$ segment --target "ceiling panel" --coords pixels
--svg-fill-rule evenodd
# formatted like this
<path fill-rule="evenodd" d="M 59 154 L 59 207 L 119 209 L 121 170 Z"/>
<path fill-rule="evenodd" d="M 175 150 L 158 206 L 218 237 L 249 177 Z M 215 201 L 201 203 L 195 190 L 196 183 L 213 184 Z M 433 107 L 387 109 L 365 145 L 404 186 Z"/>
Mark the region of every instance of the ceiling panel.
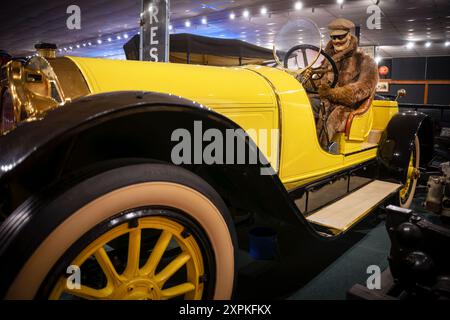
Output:
<path fill-rule="evenodd" d="M 335 0 L 303 0 L 303 10 L 294 11 L 294 0 L 267 0 L 261 1 L 241 0 L 237 1 L 231 0 L 196 1 L 192 0 L 171 0 L 171 22 L 175 33 L 185 32 L 209 36 L 227 38 L 237 38 L 263 46 L 269 46 L 280 28 L 290 19 L 305 17 L 313 20 L 321 27 L 327 40 L 326 25 L 335 18 L 344 17 L 352 20 L 361 27 L 361 45 L 380 45 L 379 54 L 390 56 L 450 55 L 450 46 L 445 47 L 444 43 L 450 40 L 450 0 L 381 0 L 378 5 L 381 10 L 381 30 L 369 30 L 366 25 L 368 7 L 375 4 L 377 0 L 346 0 L 342 6 L 337 4 Z M 66 54 L 88 56 L 123 57 L 123 47 L 126 35 L 131 36 L 138 32 L 140 0 L 61 0 L 57 1 L 43 0 L 39 1 L 25 0 L 9 1 L 3 1 L 0 13 L 0 48 L 16 54 L 27 55 L 32 53 L 34 44 L 41 41 L 56 43 L 60 49 L 66 48 Z M 82 29 L 74 31 L 65 28 L 67 16 L 66 9 L 71 4 L 79 5 L 82 11 Z M 250 10 L 251 18 L 242 18 L 243 9 Z M 263 5 L 268 9 L 268 15 L 261 15 L 260 10 Z M 414 48 L 408 49 L 404 45 L 409 41 L 415 42 Z M 204 16 L 209 20 L 205 27 L 200 22 Z M 236 19 L 230 21 L 229 16 L 231 12 L 236 13 Z M 192 25 L 189 29 L 184 26 L 186 20 L 190 20 Z M 424 47 L 427 41 L 433 42 L 430 47 Z M 96 43 L 101 38 L 102 44 Z"/>

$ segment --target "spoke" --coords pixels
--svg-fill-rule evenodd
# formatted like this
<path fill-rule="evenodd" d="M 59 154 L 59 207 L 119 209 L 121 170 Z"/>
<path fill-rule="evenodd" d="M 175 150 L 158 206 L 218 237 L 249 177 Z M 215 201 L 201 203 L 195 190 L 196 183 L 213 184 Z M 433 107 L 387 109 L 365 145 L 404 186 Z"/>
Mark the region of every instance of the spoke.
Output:
<path fill-rule="evenodd" d="M 161 272 L 156 275 L 154 279 L 158 284 L 162 284 L 164 283 L 172 276 L 184 265 L 188 262 L 191 257 L 188 253 L 183 252 L 167 265 Z"/>
<path fill-rule="evenodd" d="M 305 63 L 305 67 L 307 67 L 309 65 L 307 56 L 306 51 L 306 49 L 304 48 L 301 49 L 303 57 Z"/>
<path fill-rule="evenodd" d="M 105 274 L 107 278 L 109 284 L 111 284 L 115 286 L 120 282 L 119 277 L 107 253 L 103 247 L 102 247 L 96 251 L 94 255 L 101 268 Z"/>
<path fill-rule="evenodd" d="M 300 64 L 299 66 L 298 55 L 295 55 L 294 59 L 295 61 L 295 63 L 298 69 L 301 69 Z"/>
<path fill-rule="evenodd" d="M 55 287 L 51 293 L 49 297 L 49 300 L 59 300 L 66 287 L 67 281 L 68 280 L 64 277 L 61 277 L 58 281 Z"/>
<path fill-rule="evenodd" d="M 74 296 L 80 297 L 81 298 L 90 300 L 97 299 L 105 299 L 111 294 L 111 290 L 107 288 L 105 288 L 100 290 L 85 286 L 81 286 L 80 289 L 69 289 L 67 288 L 63 291 Z"/>
<path fill-rule="evenodd" d="M 178 296 L 183 295 L 191 291 L 195 290 L 195 286 L 191 283 L 184 283 L 173 287 L 162 290 L 161 293 L 163 299 L 167 299 L 174 298 Z"/>
<path fill-rule="evenodd" d="M 134 277 L 137 273 L 139 269 L 140 254 L 141 240 L 141 229 L 135 229 L 129 233 L 129 241 L 128 252 L 127 265 L 125 270 L 124 275 L 128 277 Z"/>
<path fill-rule="evenodd" d="M 167 231 L 163 231 L 160 236 L 148 260 L 144 266 L 141 271 L 144 274 L 153 274 L 155 271 L 160 261 L 170 242 L 172 238 L 172 234 L 171 233 Z"/>

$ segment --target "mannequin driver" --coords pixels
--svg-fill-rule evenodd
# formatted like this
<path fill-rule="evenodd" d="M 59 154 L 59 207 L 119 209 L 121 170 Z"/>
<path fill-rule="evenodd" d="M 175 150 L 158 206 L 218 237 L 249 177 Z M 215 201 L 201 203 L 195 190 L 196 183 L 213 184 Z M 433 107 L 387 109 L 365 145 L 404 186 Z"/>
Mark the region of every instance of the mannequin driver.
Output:
<path fill-rule="evenodd" d="M 351 30 L 356 26 L 350 20 L 340 18 L 331 22 L 328 27 L 330 31 L 330 39 L 324 51 L 331 56 L 336 64 L 339 72 L 339 76 L 337 84 L 335 88 L 330 88 L 328 82 L 330 76 L 325 76 L 320 80 L 319 89 L 319 97 L 324 107 L 321 109 L 317 125 L 318 134 L 320 145 L 327 150 L 335 134 L 344 131 L 347 119 L 351 111 L 358 109 L 365 100 L 373 95 L 378 81 L 378 72 L 376 63 L 371 57 L 362 52 L 358 51 L 358 46 L 356 37 L 351 34 Z"/>

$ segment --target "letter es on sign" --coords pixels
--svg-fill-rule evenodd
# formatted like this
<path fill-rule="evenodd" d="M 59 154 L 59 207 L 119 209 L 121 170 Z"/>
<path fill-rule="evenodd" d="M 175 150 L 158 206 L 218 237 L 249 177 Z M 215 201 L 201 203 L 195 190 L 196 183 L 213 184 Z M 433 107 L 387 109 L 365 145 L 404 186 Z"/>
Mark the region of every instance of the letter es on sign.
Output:
<path fill-rule="evenodd" d="M 142 0 L 142 10 L 141 17 L 142 21 L 141 26 L 141 60 L 159 62 L 167 62 L 169 55 L 169 32 L 168 28 L 169 22 L 169 0 Z"/>

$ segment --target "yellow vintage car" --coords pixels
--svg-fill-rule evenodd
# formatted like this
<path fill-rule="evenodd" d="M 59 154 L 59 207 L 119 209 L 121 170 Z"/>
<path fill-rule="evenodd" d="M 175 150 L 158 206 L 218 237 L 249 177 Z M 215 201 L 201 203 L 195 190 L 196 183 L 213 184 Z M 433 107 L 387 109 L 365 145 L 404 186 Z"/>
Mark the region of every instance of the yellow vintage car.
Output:
<path fill-rule="evenodd" d="M 260 66 L 220 67 L 55 56 L 51 48 L 43 48 L 40 54 L 26 61 L 12 60 L 2 70 L 1 95 L 0 180 L 0 295 L 6 299 L 172 299 L 216 299 L 274 297 L 297 287 L 317 271 L 318 265 L 329 257 L 381 204 L 392 203 L 408 206 L 411 202 L 421 165 L 427 163 L 433 146 L 431 122 L 421 113 L 399 113 L 396 101 L 372 99 L 350 114 L 345 131 L 335 137 L 338 148 L 330 153 L 319 146 L 312 108 L 304 83 L 310 79 L 312 66 L 302 70 L 302 82 L 282 68 Z M 174 161 L 173 154 L 185 133 L 194 140 L 192 148 L 179 154 L 182 159 L 193 157 L 192 161 Z M 233 147 L 208 152 L 214 161 L 202 159 L 211 144 L 220 137 L 231 140 Z M 239 143 L 247 148 L 245 161 L 239 161 Z"/>

